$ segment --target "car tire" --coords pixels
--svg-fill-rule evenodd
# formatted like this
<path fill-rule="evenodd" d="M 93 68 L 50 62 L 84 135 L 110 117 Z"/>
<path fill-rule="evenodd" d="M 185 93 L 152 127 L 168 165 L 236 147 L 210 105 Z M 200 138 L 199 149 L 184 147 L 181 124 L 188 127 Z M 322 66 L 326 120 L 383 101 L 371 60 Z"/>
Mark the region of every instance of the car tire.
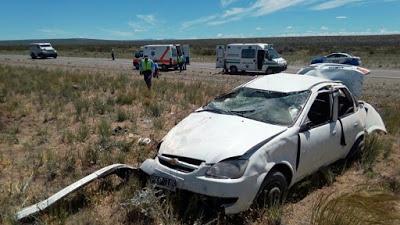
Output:
<path fill-rule="evenodd" d="M 55 55 L 54 58 L 55 59 L 59 56 L 57 55 Z"/>
<path fill-rule="evenodd" d="M 347 160 L 352 160 L 357 158 L 362 152 L 363 151 L 365 142 L 364 141 L 364 137 L 359 137 L 353 145 L 346 157 Z"/>
<path fill-rule="evenodd" d="M 278 171 L 271 171 L 267 176 L 262 184 L 258 194 L 257 196 L 256 203 L 257 207 L 261 208 L 268 207 L 275 207 L 281 205 L 284 201 L 285 200 L 288 189 L 288 185 L 287 180 L 283 173 L 282 173 Z"/>
<path fill-rule="evenodd" d="M 229 70 L 230 74 L 237 74 L 238 72 L 238 70 L 236 66 L 230 66 Z"/>
<path fill-rule="evenodd" d="M 273 74 L 273 72 L 272 68 L 268 68 L 266 71 L 267 76 L 269 74 Z"/>
<path fill-rule="evenodd" d="M 164 64 L 161 65 L 161 70 L 163 71 L 167 71 L 167 66 Z"/>
<path fill-rule="evenodd" d="M 35 54 L 33 53 L 30 54 L 30 55 L 32 59 L 36 59 L 37 58 Z"/>

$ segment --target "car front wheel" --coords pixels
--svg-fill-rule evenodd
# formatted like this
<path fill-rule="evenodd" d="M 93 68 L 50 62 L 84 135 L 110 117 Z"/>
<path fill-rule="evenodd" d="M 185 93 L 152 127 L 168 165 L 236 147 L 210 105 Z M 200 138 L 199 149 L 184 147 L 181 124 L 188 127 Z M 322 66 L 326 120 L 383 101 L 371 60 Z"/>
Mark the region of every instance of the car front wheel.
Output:
<path fill-rule="evenodd" d="M 280 172 L 279 171 L 275 171 L 267 175 L 260 189 L 258 196 L 256 200 L 257 207 L 263 208 L 266 207 L 274 207 L 278 206 L 284 202 L 287 193 L 288 187 L 287 181 L 285 176 Z"/>

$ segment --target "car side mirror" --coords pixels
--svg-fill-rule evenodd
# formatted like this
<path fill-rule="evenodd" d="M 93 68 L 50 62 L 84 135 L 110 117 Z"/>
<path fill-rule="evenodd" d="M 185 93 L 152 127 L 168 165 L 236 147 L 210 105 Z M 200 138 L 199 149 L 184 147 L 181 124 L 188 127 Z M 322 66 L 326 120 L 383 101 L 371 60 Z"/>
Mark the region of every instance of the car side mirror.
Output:
<path fill-rule="evenodd" d="M 305 132 L 310 130 L 311 128 L 310 123 L 305 123 L 301 125 L 299 131 L 299 133 Z"/>

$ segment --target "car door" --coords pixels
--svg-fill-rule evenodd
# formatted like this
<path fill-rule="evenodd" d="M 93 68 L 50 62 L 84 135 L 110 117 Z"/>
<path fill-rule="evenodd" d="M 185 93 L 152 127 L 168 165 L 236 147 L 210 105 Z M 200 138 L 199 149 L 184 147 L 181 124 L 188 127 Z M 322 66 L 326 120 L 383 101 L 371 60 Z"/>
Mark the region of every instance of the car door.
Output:
<path fill-rule="evenodd" d="M 307 113 L 307 117 L 303 124 L 308 129 L 301 129 L 298 136 L 299 144 L 298 142 L 299 151 L 297 169 L 297 173 L 299 177 L 304 177 L 314 172 L 324 165 L 327 165 L 337 160 L 338 154 L 337 155 L 338 146 L 340 146 L 340 137 L 339 133 L 340 129 L 340 125 L 338 121 L 333 120 L 333 99 L 332 94 L 327 90 L 319 92 L 312 105 Z"/>
<path fill-rule="evenodd" d="M 361 111 L 356 107 L 356 103 L 347 88 L 340 88 L 338 94 L 338 119 L 343 127 L 340 131 L 341 143 L 341 157 L 345 157 L 355 142 L 358 134 L 363 132 L 362 116 L 360 115 Z"/>
<path fill-rule="evenodd" d="M 241 66 L 240 70 L 251 71 L 255 71 L 256 69 L 256 51 L 252 46 L 248 46 L 250 47 L 243 48 L 241 52 Z"/>

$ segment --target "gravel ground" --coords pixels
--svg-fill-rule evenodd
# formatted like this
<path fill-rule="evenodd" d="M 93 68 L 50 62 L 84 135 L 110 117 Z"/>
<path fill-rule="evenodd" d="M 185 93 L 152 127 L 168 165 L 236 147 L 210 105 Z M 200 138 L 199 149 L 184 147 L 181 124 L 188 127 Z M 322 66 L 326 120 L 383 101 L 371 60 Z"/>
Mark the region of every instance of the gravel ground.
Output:
<path fill-rule="evenodd" d="M 70 57 L 59 57 L 56 59 L 40 59 L 32 60 L 29 56 L 23 55 L 0 55 L 0 64 L 6 64 L 26 66 L 30 66 L 47 67 L 61 69 L 74 69 L 87 70 L 95 72 L 107 70 L 132 72 L 134 74 L 138 74 L 138 71 L 133 70 L 132 60 L 126 59 L 116 59 L 115 61 L 105 58 L 92 58 Z M 235 80 L 247 80 L 251 79 L 251 76 L 232 76 L 222 75 L 220 69 L 215 69 L 215 63 L 193 62 L 188 66 L 188 70 L 183 73 L 183 75 L 189 75 L 191 79 L 199 79 L 206 80 L 210 79 L 218 81 Z M 370 68 L 371 73 L 367 78 L 376 79 L 382 78 L 393 79 L 400 79 L 400 70 L 376 68 Z M 288 68 L 287 72 L 295 73 L 302 67 L 297 65 L 293 65 Z M 173 78 L 172 75 L 176 75 L 177 71 L 163 72 L 163 75 Z M 186 79 L 181 76 L 178 79 Z"/>

